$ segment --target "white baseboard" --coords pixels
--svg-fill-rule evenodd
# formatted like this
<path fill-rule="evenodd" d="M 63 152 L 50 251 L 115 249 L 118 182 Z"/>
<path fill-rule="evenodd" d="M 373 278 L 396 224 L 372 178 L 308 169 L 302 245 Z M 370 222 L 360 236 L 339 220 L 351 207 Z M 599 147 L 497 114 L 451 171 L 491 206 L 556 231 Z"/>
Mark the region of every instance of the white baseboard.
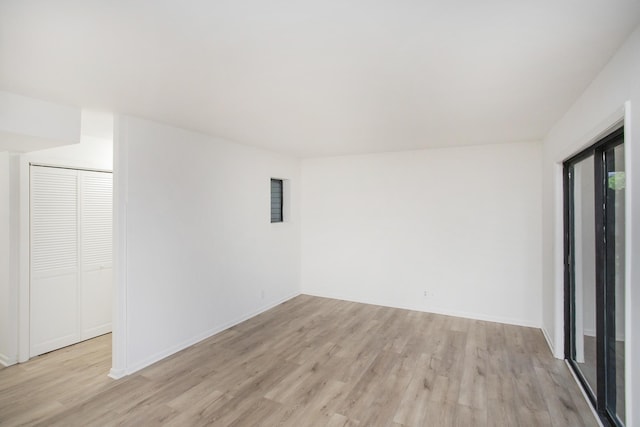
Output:
<path fill-rule="evenodd" d="M 0 364 L 6 367 L 13 365 L 17 363 L 17 358 L 11 358 L 1 353 L 0 354 Z"/>
<path fill-rule="evenodd" d="M 83 332 L 81 338 L 83 341 L 89 339 L 97 337 L 112 332 L 112 322 L 107 322 L 109 323 L 99 326 L 98 326 Z"/>
<path fill-rule="evenodd" d="M 565 357 L 560 357 L 556 354 L 554 345 L 547 331 L 543 326 L 541 329 L 546 342 L 552 354 L 555 358 L 562 359 Z"/>
<path fill-rule="evenodd" d="M 301 294 L 297 291 L 289 295 L 276 301 L 269 303 L 253 312 L 242 316 L 238 318 L 197 335 L 178 344 L 155 354 L 141 361 L 130 366 L 125 370 L 120 369 L 116 370 L 112 369 L 108 376 L 112 378 L 118 379 L 136 372 L 165 358 L 195 344 L 234 326 L 260 314 Z"/>
<path fill-rule="evenodd" d="M 109 377 L 115 380 L 122 378 L 127 375 L 125 370 L 123 369 L 117 369 L 111 368 L 110 373 L 109 371 L 108 377 Z"/>
<path fill-rule="evenodd" d="M 341 300 L 373 305 L 431 313 L 477 320 L 520 326 L 536 328 L 540 328 L 540 324 L 523 320 L 491 315 L 446 309 L 435 307 L 430 307 L 426 309 L 419 307 L 395 304 L 391 304 L 384 302 L 362 299 L 331 294 L 323 294 L 305 291 L 300 293 L 307 295 Z"/>

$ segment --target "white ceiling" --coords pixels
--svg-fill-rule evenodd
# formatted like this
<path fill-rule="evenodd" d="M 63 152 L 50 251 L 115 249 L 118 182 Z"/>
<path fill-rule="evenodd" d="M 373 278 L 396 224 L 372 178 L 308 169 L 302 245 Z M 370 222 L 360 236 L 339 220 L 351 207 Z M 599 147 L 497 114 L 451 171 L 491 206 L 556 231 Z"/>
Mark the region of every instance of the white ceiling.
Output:
<path fill-rule="evenodd" d="M 640 21 L 640 0 L 214 0 L 88 0 L 62 1 L 0 0 L 0 89 L 85 108 L 133 114 L 244 143 L 301 156 L 332 155 L 459 145 L 540 140 L 578 97 Z"/>

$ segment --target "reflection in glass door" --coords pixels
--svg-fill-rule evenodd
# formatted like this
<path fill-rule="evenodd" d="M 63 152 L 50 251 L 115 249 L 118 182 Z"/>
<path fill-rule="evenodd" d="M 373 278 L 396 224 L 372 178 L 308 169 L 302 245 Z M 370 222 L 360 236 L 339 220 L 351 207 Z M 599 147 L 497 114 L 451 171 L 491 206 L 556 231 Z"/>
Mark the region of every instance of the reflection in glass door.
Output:
<path fill-rule="evenodd" d="M 573 247 L 575 309 L 574 310 L 575 351 L 574 360 L 594 395 L 597 389 L 596 360 L 596 278 L 595 261 L 596 257 L 595 244 L 595 215 L 594 208 L 595 204 L 594 181 L 594 156 L 592 155 L 573 165 L 573 234 L 574 238 Z"/>
<path fill-rule="evenodd" d="M 625 421 L 625 375 L 624 371 L 625 351 L 625 183 L 623 129 L 619 129 L 589 148 L 564 163 L 565 204 L 565 356 L 585 389 L 602 420 L 609 424 L 623 426 Z"/>

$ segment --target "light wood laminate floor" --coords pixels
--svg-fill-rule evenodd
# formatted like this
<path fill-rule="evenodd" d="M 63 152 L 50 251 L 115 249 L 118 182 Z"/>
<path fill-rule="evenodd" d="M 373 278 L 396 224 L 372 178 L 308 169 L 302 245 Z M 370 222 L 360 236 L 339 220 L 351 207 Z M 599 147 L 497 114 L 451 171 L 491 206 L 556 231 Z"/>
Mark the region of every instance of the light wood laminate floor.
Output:
<path fill-rule="evenodd" d="M 300 296 L 117 382 L 105 376 L 110 368 L 110 335 L 101 337 L 36 358 L 27 363 L 0 370 L 0 425 L 91 426 L 125 425 L 316 426 L 593 426 L 598 425 L 563 361 L 552 358 L 540 330 L 308 296 Z"/>

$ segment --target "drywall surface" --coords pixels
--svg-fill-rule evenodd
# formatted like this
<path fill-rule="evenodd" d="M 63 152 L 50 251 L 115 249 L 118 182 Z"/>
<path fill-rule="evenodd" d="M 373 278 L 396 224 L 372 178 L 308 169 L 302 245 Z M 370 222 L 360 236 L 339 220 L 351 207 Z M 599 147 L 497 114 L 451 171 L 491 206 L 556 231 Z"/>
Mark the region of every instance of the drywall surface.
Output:
<path fill-rule="evenodd" d="M 629 362 L 640 360 L 640 327 L 634 327 L 640 324 L 640 281 L 640 227 L 631 218 L 640 218 L 640 148 L 638 139 L 640 134 L 640 36 L 640 27 L 630 37 L 587 89 L 544 140 L 543 155 L 543 327 L 553 346 L 556 357 L 563 357 L 563 302 L 562 185 L 562 161 L 592 144 L 620 118 L 625 116 L 626 186 L 627 295 L 626 352 L 628 377 L 627 402 L 637 402 L 640 395 L 640 369 Z M 640 422 L 640 405 L 627 405 L 627 425 L 635 425 Z"/>
<path fill-rule="evenodd" d="M 9 154 L 5 152 L 0 152 L 0 364 L 7 365 L 15 361 L 15 354 L 11 357 L 10 343 L 8 338 L 10 327 L 9 306 L 10 284 L 9 286 L 10 266 L 9 258 L 10 252 L 9 236 L 10 228 L 10 209 L 9 202 L 10 198 L 9 163 Z"/>
<path fill-rule="evenodd" d="M 80 139 L 81 113 L 80 109 L 61 105 L 6 92 L 0 91 L 0 151 L 25 152 L 49 148 L 61 145 L 78 143 Z"/>
<path fill-rule="evenodd" d="M 0 154 L 0 364 L 11 365 L 18 361 L 18 331 L 17 327 L 18 317 L 18 274 L 19 192 L 19 156 L 5 152 Z"/>
<path fill-rule="evenodd" d="M 113 140 L 101 139 L 83 135 L 80 144 L 67 145 L 59 147 L 35 151 L 21 155 L 26 162 L 48 165 L 69 167 L 83 169 L 94 169 L 108 171 L 113 170 Z"/>
<path fill-rule="evenodd" d="M 540 232 L 540 162 L 541 148 L 539 143 L 519 143 L 303 160 L 302 231 L 302 289 L 303 293 L 523 325 L 539 326 L 541 307 Z"/>
<path fill-rule="evenodd" d="M 123 117 L 118 120 L 116 138 L 116 218 L 117 246 L 126 238 L 126 258 L 116 260 L 116 275 L 120 290 L 123 278 L 121 269 L 125 268 L 126 286 L 126 347 L 125 366 L 116 366 L 121 359 L 115 354 L 114 371 L 130 373 L 299 293 L 300 237 L 299 204 L 299 160 L 231 143 L 195 133 L 136 118 Z M 270 224 L 270 180 L 273 176 L 287 180 L 289 197 L 285 197 L 286 222 Z M 126 223 L 126 233 L 122 234 L 122 223 Z"/>

